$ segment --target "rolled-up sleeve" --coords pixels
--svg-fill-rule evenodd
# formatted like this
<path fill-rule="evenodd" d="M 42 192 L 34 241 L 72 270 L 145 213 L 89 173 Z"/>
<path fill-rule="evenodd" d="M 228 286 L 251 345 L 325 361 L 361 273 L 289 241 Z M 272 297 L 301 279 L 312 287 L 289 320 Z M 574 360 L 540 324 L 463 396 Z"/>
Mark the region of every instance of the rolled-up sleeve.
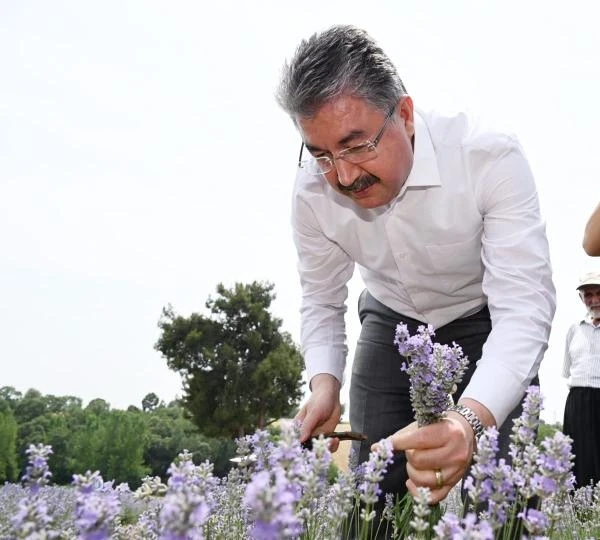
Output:
<path fill-rule="evenodd" d="M 563 365 L 562 376 L 565 378 L 569 378 L 571 374 L 571 365 L 572 363 L 570 351 L 570 344 L 574 331 L 574 327 L 572 326 L 567 333 L 565 341 L 565 349 Z"/>
<path fill-rule="evenodd" d="M 301 347 L 309 382 L 316 374 L 327 373 L 334 375 L 342 384 L 347 352 L 345 325 L 346 300 L 348 294 L 347 283 L 353 275 L 354 263 L 343 249 L 325 236 L 312 209 L 301 193 L 295 190 L 292 207 L 292 225 L 294 240 L 298 255 L 298 268 L 302 291 L 301 318 Z"/>
<path fill-rule="evenodd" d="M 475 179 L 477 200 L 483 217 L 482 258 L 484 265 L 483 290 L 487 297 L 492 321 L 492 330 L 483 348 L 483 353 L 476 370 L 463 395 L 481 402 L 489 409 L 500 426 L 519 402 L 538 369 L 546 349 L 555 310 L 555 292 L 544 222 L 541 217 L 536 187 L 529 165 L 517 141 L 507 137 L 503 142 L 502 149 L 471 156 L 474 161 L 480 160 L 481 166 L 473 168 L 481 174 Z"/>

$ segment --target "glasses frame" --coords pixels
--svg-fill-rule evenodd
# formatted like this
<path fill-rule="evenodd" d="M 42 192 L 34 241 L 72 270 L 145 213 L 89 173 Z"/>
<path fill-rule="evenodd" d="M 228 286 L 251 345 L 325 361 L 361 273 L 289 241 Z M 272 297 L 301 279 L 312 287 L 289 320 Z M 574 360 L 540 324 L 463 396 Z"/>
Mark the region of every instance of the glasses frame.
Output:
<path fill-rule="evenodd" d="M 325 172 L 322 171 L 317 174 L 327 174 L 336 168 L 335 161 L 341 159 L 350 163 L 355 164 L 363 163 L 374 159 L 378 157 L 377 153 L 372 157 L 367 158 L 364 161 L 356 162 L 347 161 L 344 156 L 352 154 L 359 148 L 371 147 L 368 150 L 377 152 L 377 147 L 384 133 L 387 126 L 395 111 L 397 105 L 393 105 L 389 111 L 381 128 L 374 137 L 372 141 L 369 139 L 362 143 L 345 149 L 339 152 L 337 156 L 332 155 L 326 155 L 312 159 L 327 158 L 331 163 L 331 168 Z M 305 146 L 304 140 L 302 141 L 297 164 L 299 168 L 304 168 L 302 157 Z M 307 163 L 309 160 L 305 160 Z"/>

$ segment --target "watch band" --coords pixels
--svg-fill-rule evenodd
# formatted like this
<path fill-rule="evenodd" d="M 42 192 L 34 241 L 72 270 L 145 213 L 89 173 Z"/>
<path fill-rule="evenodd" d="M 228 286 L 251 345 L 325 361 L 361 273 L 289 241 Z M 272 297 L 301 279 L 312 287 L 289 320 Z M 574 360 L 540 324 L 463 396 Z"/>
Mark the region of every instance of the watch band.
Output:
<path fill-rule="evenodd" d="M 485 430 L 485 427 L 479 419 L 475 412 L 470 408 L 464 405 L 460 404 L 454 404 L 447 408 L 447 411 L 453 411 L 459 414 L 464 418 L 465 418 L 472 428 L 475 436 L 475 441 L 477 442 Z"/>

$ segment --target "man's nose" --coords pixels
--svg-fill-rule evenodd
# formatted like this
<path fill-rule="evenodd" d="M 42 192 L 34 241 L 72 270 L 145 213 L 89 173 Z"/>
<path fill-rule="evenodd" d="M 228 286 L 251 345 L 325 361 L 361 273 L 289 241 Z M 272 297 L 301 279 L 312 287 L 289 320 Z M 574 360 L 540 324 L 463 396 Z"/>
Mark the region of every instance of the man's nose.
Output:
<path fill-rule="evenodd" d="M 337 159 L 334 161 L 339 183 L 344 186 L 347 187 L 353 184 L 353 183 L 359 175 L 357 166 L 351 163 L 347 162 L 342 159 Z"/>

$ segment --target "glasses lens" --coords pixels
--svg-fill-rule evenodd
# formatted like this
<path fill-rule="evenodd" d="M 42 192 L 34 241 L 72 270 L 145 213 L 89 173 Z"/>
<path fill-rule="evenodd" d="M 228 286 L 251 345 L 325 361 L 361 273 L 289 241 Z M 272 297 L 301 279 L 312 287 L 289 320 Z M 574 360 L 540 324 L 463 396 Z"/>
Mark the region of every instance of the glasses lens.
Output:
<path fill-rule="evenodd" d="M 340 158 L 346 161 L 354 164 L 358 164 L 363 162 L 368 161 L 377 157 L 377 151 L 375 146 L 371 143 L 367 143 L 358 146 L 352 147 L 340 153 Z"/>
<path fill-rule="evenodd" d="M 321 174 L 325 174 L 329 172 L 333 169 L 333 165 L 330 159 L 326 157 L 320 157 L 301 161 L 299 165 L 310 174 L 317 176 Z"/>

